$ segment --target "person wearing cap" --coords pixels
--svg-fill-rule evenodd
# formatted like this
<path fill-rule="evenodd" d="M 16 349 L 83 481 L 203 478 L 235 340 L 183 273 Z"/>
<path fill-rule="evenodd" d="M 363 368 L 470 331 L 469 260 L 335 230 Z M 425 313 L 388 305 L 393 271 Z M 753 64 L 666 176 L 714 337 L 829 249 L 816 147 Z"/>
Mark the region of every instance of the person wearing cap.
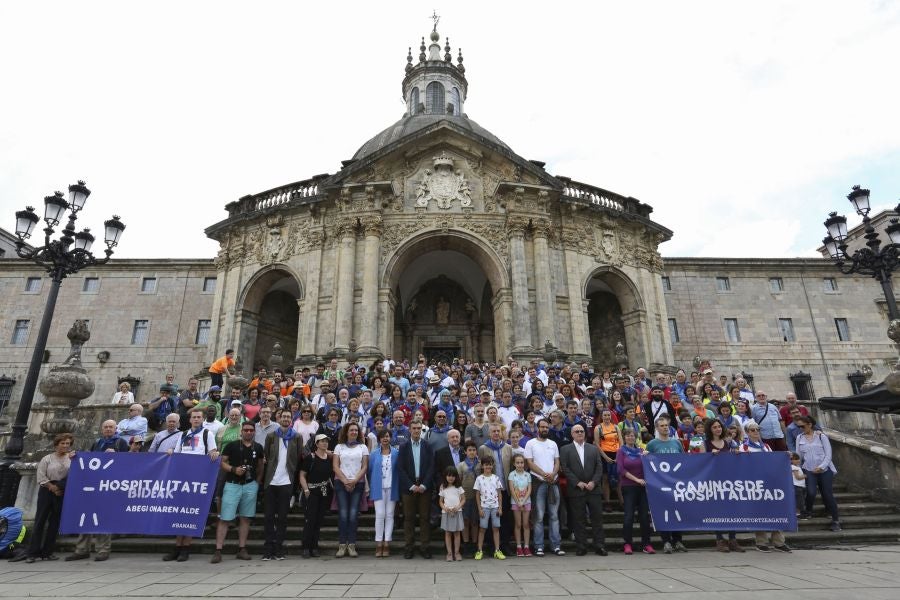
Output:
<path fill-rule="evenodd" d="M 429 378 L 429 386 L 427 390 L 426 395 L 429 401 L 429 405 L 433 406 L 438 403 L 441 392 L 446 389 L 441 384 L 441 377 L 434 375 Z"/>
<path fill-rule="evenodd" d="M 644 408 L 649 423 L 656 423 L 661 416 L 667 416 L 670 422 L 677 422 L 677 412 L 669 401 L 665 400 L 664 393 L 664 388 L 661 386 L 653 386 L 650 391 L 650 400 Z"/>
<path fill-rule="evenodd" d="M 265 458 L 265 469 L 263 478 L 265 501 L 265 515 L 264 528 L 265 542 L 262 560 L 283 560 L 285 556 L 284 543 L 287 525 L 287 519 L 296 479 L 302 448 L 302 438 L 292 426 L 292 417 L 290 411 L 281 411 L 277 428 L 266 436 L 263 446 Z"/>
<path fill-rule="evenodd" d="M 147 434 L 148 428 L 148 421 L 143 415 L 143 408 L 140 404 L 136 403 L 129 406 L 129 416 L 119 421 L 115 428 L 118 435 L 127 438 L 131 436 L 143 436 Z"/>
<path fill-rule="evenodd" d="M 332 489 L 333 467 L 332 456 L 328 449 L 330 438 L 324 434 L 316 434 L 315 439 L 315 449 L 303 462 L 299 476 L 300 486 L 306 500 L 305 522 L 302 535 L 303 547 L 303 558 L 318 557 L 319 553 L 318 545 L 321 528 L 324 522 L 325 515 L 331 501 Z"/>
<path fill-rule="evenodd" d="M 164 384 L 159 389 L 159 396 L 148 404 L 147 410 L 149 418 L 149 425 L 155 430 L 161 428 L 168 414 L 176 412 L 177 408 L 177 403 L 174 396 L 171 392 L 170 387 Z"/>
<path fill-rule="evenodd" d="M 142 449 L 144 441 L 144 437 L 139 435 L 132 435 L 129 440 L 129 453 L 140 453 Z"/>
<path fill-rule="evenodd" d="M 236 352 L 232 349 L 227 349 L 225 355 L 212 363 L 208 370 L 210 374 L 212 386 L 224 386 L 224 375 L 230 376 L 234 375 L 233 369 L 235 365 L 234 356 Z"/>
<path fill-rule="evenodd" d="M 217 385 L 213 385 L 208 389 L 206 398 L 200 401 L 196 406 L 196 408 L 200 408 L 205 410 L 207 406 L 215 406 L 215 419 L 219 419 L 221 416 L 221 402 L 220 404 L 222 388 Z"/>

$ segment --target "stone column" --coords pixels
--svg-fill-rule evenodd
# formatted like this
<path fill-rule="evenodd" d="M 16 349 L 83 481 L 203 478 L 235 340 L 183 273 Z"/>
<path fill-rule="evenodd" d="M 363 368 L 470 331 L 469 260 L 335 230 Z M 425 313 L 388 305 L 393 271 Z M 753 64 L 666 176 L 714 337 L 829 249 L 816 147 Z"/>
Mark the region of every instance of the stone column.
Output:
<path fill-rule="evenodd" d="M 551 272 L 551 265 L 548 240 L 550 233 L 550 221 L 539 221 L 535 220 L 533 241 L 536 294 L 537 326 L 539 338 L 539 347 L 548 342 L 556 346 L 555 332 L 556 305 Z"/>
<path fill-rule="evenodd" d="M 534 348 L 531 335 L 530 320 L 530 310 L 528 294 L 524 238 L 527 220 L 521 217 L 508 217 L 506 225 L 509 238 L 512 293 L 512 331 L 513 353 L 530 353 Z"/>
<path fill-rule="evenodd" d="M 302 366 L 313 366 L 317 353 L 317 328 L 319 305 L 322 253 L 322 245 L 324 241 L 324 233 L 320 231 L 315 231 L 308 234 L 310 251 L 306 260 L 307 268 L 306 287 L 303 300 L 298 302 L 299 314 L 297 348 L 296 352 L 298 361 Z"/>
<path fill-rule="evenodd" d="M 380 354 L 378 347 L 378 302 L 379 298 L 378 283 L 378 274 L 380 259 L 380 243 L 382 231 L 382 220 L 380 216 L 375 216 L 368 219 L 363 225 L 365 232 L 363 267 L 362 278 L 362 303 L 361 308 L 360 331 L 357 336 L 360 346 L 358 353 L 364 357 L 373 359 Z"/>
<path fill-rule="evenodd" d="M 587 361 L 592 362 L 590 356 L 591 355 L 586 308 L 586 301 L 583 297 L 582 284 L 582 274 L 579 268 L 579 254 L 567 245 L 564 255 L 566 266 L 566 275 L 567 291 L 569 298 L 569 310 L 572 345 L 570 351 L 573 362 Z"/>
<path fill-rule="evenodd" d="M 335 321 L 334 352 L 345 355 L 349 350 L 349 345 L 352 334 L 356 242 L 355 221 L 349 218 L 344 218 L 338 222 L 336 229 L 339 242 L 338 275 L 336 285 L 336 293 L 334 317 Z"/>

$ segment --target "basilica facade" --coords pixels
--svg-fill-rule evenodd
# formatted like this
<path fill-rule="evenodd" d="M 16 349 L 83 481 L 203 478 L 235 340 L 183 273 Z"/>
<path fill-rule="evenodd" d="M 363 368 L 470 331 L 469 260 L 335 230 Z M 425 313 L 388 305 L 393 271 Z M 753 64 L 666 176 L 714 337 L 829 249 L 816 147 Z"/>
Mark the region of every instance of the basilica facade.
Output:
<path fill-rule="evenodd" d="M 650 218 L 652 208 L 636 200 L 547 172 L 542 162 L 526 160 L 464 113 L 468 84 L 460 55 L 454 63 L 449 46 L 441 47 L 435 30 L 429 48 L 423 43 L 417 63 L 410 54 L 402 87 L 408 109 L 401 119 L 363 144 L 337 174 L 315 177 L 242 199 L 227 206 L 229 217 L 205 230 L 222 245 L 216 260 L 218 283 L 210 345 L 218 348 L 233 345 L 244 358 L 263 363 L 276 341 L 297 364 L 308 365 L 324 358 L 352 355 L 363 362 L 382 356 L 488 360 L 541 357 L 550 348 L 560 359 L 612 363 L 609 351 L 591 332 L 622 342 L 631 360 L 641 364 L 671 364 L 673 360 L 660 277 L 663 266 L 657 246 L 672 234 Z"/>
<path fill-rule="evenodd" d="M 260 365 L 302 368 L 330 359 L 366 363 L 384 357 L 449 361 L 458 356 L 480 361 L 531 360 L 590 363 L 595 371 L 626 365 L 668 371 L 677 366 L 690 370 L 703 357 L 729 378 L 742 374 L 777 397 L 794 390 L 801 399 L 852 393 L 870 368 L 876 380 L 885 375 L 897 352 L 885 334 L 888 319 L 879 287 L 865 277 L 841 277 L 825 258 L 775 259 L 660 258 L 659 246 L 674 234 L 651 218 L 652 208 L 641 201 L 547 171 L 543 162 L 525 159 L 465 113 L 468 86 L 463 60 L 433 31 L 416 58 L 408 54 L 402 86 L 406 114 L 363 144 L 339 170 L 241 198 L 226 205 L 227 217 L 204 231 L 221 246 L 215 259 L 116 259 L 68 278 L 62 287 L 45 355 L 45 370 L 67 355 L 66 333 L 75 319 L 87 320 L 92 334 L 82 359 L 97 384 L 95 393 L 82 404 L 107 404 L 121 381 L 130 382 L 139 401 L 150 401 L 169 372 L 183 385 L 190 375 L 205 375 L 211 362 L 233 347 L 246 373 Z M 0 230 L 0 431 L 14 410 L 27 371 L 48 286 L 40 267 L 15 257 L 14 237 Z"/>

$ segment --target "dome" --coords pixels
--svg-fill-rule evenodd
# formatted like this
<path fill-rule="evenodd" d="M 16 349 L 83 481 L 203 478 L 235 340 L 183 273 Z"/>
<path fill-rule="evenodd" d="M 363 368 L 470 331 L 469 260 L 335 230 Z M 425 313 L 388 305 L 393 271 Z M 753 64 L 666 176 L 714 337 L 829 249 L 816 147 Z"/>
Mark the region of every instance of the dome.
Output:
<path fill-rule="evenodd" d="M 443 122 L 448 123 L 471 132 L 489 142 L 512 152 L 510 148 L 496 136 L 465 116 L 459 116 L 428 114 L 421 114 L 412 116 L 405 116 L 395 123 L 376 135 L 361 146 L 353 156 L 353 160 L 360 160 L 384 148 L 397 141 Z"/>

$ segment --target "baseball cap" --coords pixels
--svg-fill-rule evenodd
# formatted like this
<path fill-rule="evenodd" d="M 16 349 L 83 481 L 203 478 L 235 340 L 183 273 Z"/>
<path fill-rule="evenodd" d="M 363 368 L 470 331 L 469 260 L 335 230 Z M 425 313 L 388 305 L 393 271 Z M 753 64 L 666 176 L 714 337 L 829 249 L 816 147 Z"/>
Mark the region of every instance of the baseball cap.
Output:
<path fill-rule="evenodd" d="M 240 406 L 242 405 L 242 401 L 238 399 L 234 399 L 231 403 L 231 406 Z"/>
<path fill-rule="evenodd" d="M 217 391 L 220 392 L 222 388 L 220 386 L 216 385 L 212 386 L 211 386 L 208 391 L 211 392 Z"/>
<path fill-rule="evenodd" d="M 321 440 L 325 439 L 329 439 L 327 435 L 323 434 L 317 434 L 315 437 L 315 442 L 321 441 Z"/>

